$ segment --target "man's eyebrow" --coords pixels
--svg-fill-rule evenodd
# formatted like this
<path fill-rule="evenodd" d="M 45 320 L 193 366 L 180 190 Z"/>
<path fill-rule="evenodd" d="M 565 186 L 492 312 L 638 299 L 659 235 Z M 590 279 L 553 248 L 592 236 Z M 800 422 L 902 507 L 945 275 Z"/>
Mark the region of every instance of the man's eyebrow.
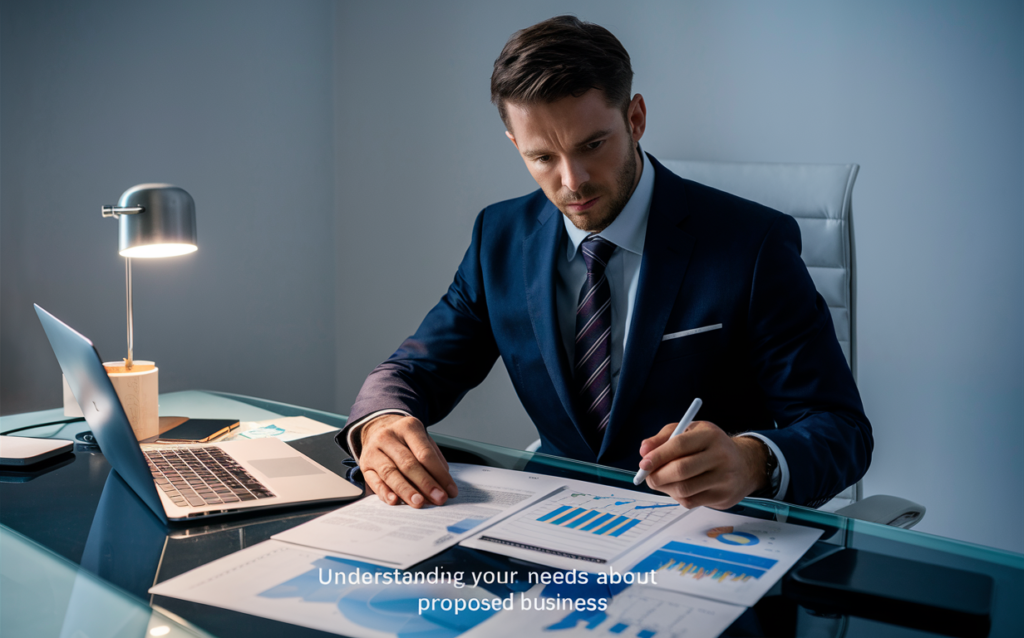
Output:
<path fill-rule="evenodd" d="M 577 147 L 585 146 L 601 138 L 611 135 L 612 131 L 610 130 L 601 130 L 593 133 L 581 142 L 577 144 Z"/>
<path fill-rule="evenodd" d="M 612 130 L 601 130 L 590 134 L 590 135 L 583 140 L 575 144 L 576 149 L 577 148 L 585 146 L 597 140 L 611 135 Z M 533 158 L 550 154 L 550 151 L 542 149 L 531 149 L 523 151 L 524 156 Z"/>

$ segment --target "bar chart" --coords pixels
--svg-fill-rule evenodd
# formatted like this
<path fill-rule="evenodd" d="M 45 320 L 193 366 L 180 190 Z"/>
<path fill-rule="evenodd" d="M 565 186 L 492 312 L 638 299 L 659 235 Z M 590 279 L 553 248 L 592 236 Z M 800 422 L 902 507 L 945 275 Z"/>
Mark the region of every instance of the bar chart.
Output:
<path fill-rule="evenodd" d="M 685 512 L 677 503 L 639 499 L 619 495 L 603 496 L 563 488 L 551 496 L 490 529 L 481 537 L 481 541 L 598 565 L 606 563 L 625 552 L 649 532 L 681 516 Z"/>
<path fill-rule="evenodd" d="M 636 574 L 652 573 L 658 588 L 752 606 L 807 550 L 821 534 L 821 530 L 791 525 L 773 520 L 759 519 L 703 508 L 693 510 L 679 522 L 648 537 L 618 563 Z"/>
<path fill-rule="evenodd" d="M 670 572 L 677 576 L 700 580 L 705 578 L 720 581 L 744 582 L 751 579 L 759 578 L 779 561 L 773 559 L 676 541 L 671 541 L 646 557 L 632 569 L 636 572 Z"/>

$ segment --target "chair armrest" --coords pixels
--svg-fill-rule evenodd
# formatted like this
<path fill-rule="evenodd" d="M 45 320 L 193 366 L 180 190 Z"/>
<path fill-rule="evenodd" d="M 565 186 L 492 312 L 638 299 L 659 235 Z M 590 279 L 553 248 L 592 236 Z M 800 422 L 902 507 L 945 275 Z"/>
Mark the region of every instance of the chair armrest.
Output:
<path fill-rule="evenodd" d="M 913 502 L 899 497 L 887 495 L 873 495 L 848 506 L 837 509 L 834 513 L 846 517 L 907 529 L 911 528 L 923 519 L 926 511 L 925 506 Z"/>

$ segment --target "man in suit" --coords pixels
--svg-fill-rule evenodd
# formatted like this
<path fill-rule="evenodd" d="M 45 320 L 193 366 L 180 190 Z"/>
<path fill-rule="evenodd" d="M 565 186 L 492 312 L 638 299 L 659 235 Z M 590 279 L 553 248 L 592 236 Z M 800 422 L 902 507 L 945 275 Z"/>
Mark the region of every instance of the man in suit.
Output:
<path fill-rule="evenodd" d="M 441 504 L 458 493 L 442 454 L 424 430 L 444 417 L 467 391 L 482 381 L 500 355 L 522 402 L 540 432 L 543 452 L 629 469 L 649 469 L 648 484 L 686 505 L 725 508 L 752 494 L 818 506 L 859 479 L 868 468 L 873 442 L 857 389 L 837 341 L 827 306 L 816 292 L 800 256 L 800 235 L 795 221 L 786 215 L 673 175 L 638 146 L 647 124 L 644 97 L 632 94 L 629 56 L 613 35 L 601 27 L 563 15 L 514 33 L 495 63 L 491 92 L 512 141 L 541 190 L 488 207 L 477 217 L 470 246 L 446 295 L 396 353 L 368 375 L 341 438 L 359 461 L 368 485 L 387 503 Z M 704 400 L 698 419 L 683 435 L 670 439 L 676 421 L 696 396 Z"/>

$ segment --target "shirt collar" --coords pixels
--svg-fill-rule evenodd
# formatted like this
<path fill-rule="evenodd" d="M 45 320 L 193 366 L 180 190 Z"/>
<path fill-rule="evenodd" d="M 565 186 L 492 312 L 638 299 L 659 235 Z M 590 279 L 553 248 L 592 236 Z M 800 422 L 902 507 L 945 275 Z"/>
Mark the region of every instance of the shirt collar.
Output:
<path fill-rule="evenodd" d="M 647 224 L 654 186 L 654 170 L 649 161 L 644 161 L 644 154 L 640 150 L 641 166 L 641 177 L 630 198 L 621 212 L 611 224 L 598 235 L 619 247 L 638 255 L 642 255 L 644 246 Z M 567 246 L 567 259 L 571 262 L 575 257 L 579 246 L 591 233 L 575 227 L 567 217 L 562 215 L 568 239 Z"/>

